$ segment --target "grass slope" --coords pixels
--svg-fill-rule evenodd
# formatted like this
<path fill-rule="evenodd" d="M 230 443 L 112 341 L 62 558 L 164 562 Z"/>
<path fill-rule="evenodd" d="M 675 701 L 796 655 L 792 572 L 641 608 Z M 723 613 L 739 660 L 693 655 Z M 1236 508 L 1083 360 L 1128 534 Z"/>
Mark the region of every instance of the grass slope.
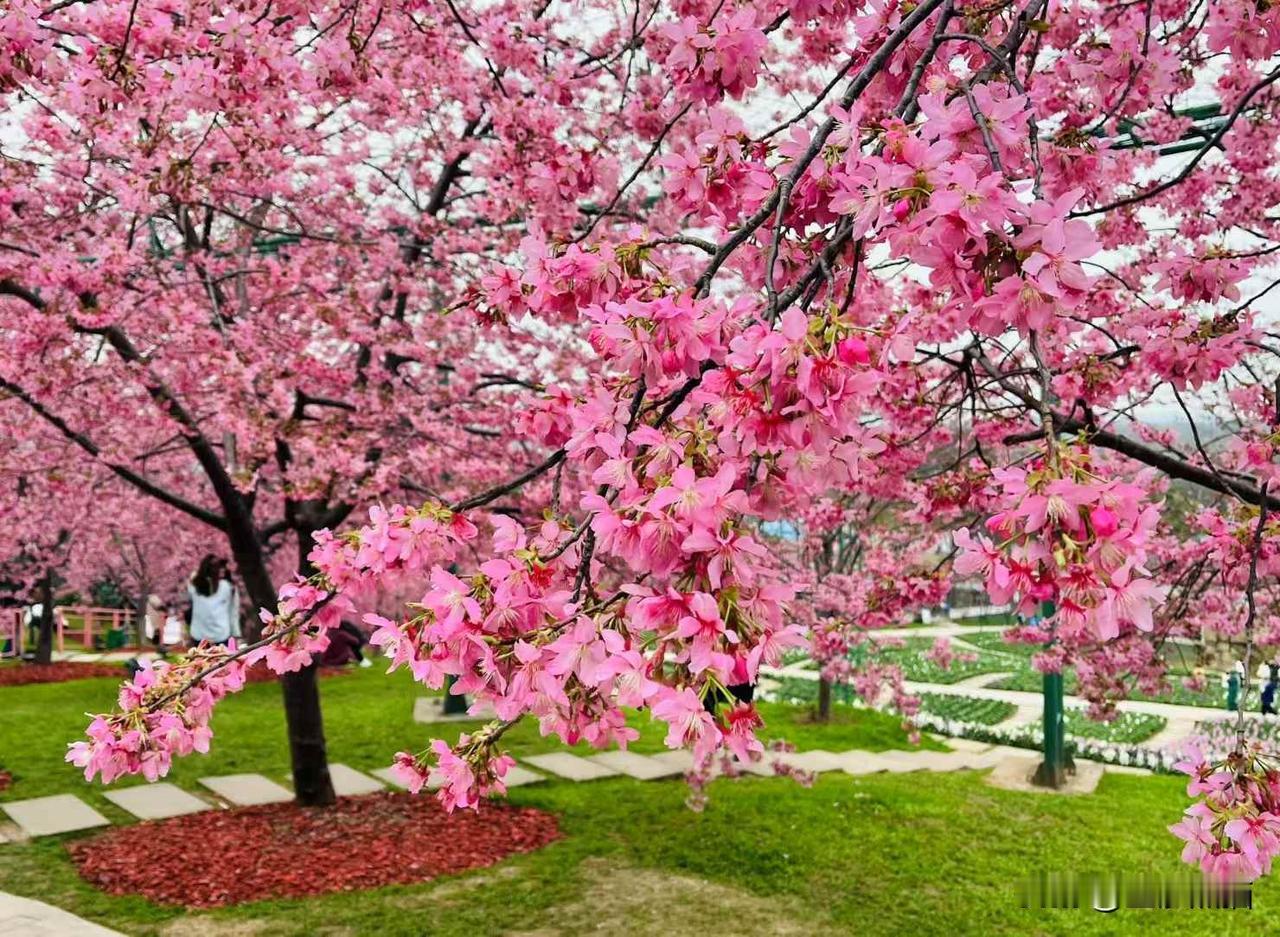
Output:
<path fill-rule="evenodd" d="M 132 935 L 558 934 L 563 933 L 702 935 L 709 933 L 971 934 L 1274 933 L 1280 930 L 1280 886 L 1268 881 L 1258 888 L 1253 912 L 1022 911 L 1015 886 L 1032 869 L 1177 871 L 1177 844 L 1165 830 L 1184 806 L 1183 786 L 1175 779 L 1106 776 L 1094 796 L 1071 799 L 988 788 L 976 772 L 871 776 L 824 775 L 811 790 L 781 779 L 748 778 L 713 783 L 709 808 L 699 815 L 683 808 L 686 789 L 679 781 L 640 783 L 620 778 L 579 785 L 557 782 L 516 789 L 510 800 L 558 813 L 566 839 L 541 852 L 515 858 L 494 868 L 431 883 L 294 901 L 270 901 L 199 914 L 99 894 L 78 879 L 58 838 L 0 847 L 0 882 L 5 890 L 46 900 Z M 104 806 L 60 760 L 64 744 L 83 728 L 83 712 L 109 704 L 113 684 L 99 680 L 0 691 L 0 758 L 16 777 L 7 799 L 71 791 Z M 365 672 L 322 683 L 332 758 L 364 769 L 383 764 L 397 748 L 422 745 L 429 728 L 411 723 L 411 703 L 419 690 L 407 680 Z M 281 776 L 288 771 L 277 688 L 262 684 L 225 703 L 215 719 L 215 753 L 177 766 L 176 782 L 189 787 L 203 774 L 246 769 Z M 897 719 L 861 710 L 842 711 L 834 727 L 813 726 L 799 707 L 765 707 L 773 729 L 804 747 L 905 747 Z M 554 746 L 524 724 L 513 733 L 517 754 Z M 661 746 L 660 734 L 648 727 L 638 749 Z M 191 862 L 217 862 L 193 845 Z"/>

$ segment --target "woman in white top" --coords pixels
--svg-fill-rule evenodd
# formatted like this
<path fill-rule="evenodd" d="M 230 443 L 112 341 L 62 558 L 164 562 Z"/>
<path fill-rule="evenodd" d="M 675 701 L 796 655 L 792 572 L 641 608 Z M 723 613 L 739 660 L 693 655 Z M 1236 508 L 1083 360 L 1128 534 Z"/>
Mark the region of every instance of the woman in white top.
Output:
<path fill-rule="evenodd" d="M 193 642 L 206 641 L 213 644 L 225 644 L 233 637 L 239 636 L 239 621 L 238 594 L 231 582 L 226 562 L 211 554 L 204 557 L 188 585 L 188 592 L 192 606 L 190 637 Z"/>

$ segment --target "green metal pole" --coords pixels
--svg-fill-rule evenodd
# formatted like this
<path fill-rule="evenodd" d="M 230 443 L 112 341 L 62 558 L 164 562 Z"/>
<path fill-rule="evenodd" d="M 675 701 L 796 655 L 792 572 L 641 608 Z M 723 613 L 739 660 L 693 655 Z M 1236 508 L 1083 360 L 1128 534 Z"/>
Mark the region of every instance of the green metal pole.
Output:
<path fill-rule="evenodd" d="M 465 696 L 452 694 L 452 687 L 456 678 L 447 675 L 444 687 L 445 693 L 442 711 L 444 715 L 463 715 L 468 711 L 469 704 Z"/>
<path fill-rule="evenodd" d="M 1061 672 L 1043 674 L 1043 735 L 1044 739 L 1043 760 L 1036 773 L 1035 782 L 1044 786 L 1057 788 L 1064 784 L 1066 772 L 1064 709 L 1064 684 Z M 1057 611 L 1054 602 L 1045 601 L 1040 612 L 1044 618 L 1049 618 Z"/>

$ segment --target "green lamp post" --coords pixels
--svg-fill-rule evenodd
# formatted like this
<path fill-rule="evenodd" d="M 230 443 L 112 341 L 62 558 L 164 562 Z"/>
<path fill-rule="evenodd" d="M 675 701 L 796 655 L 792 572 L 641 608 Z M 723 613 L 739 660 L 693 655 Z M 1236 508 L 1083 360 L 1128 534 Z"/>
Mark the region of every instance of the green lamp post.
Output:
<path fill-rule="evenodd" d="M 1064 702 L 1064 687 L 1062 672 L 1047 673 L 1043 674 L 1043 759 L 1034 776 L 1034 782 L 1042 786 L 1057 788 L 1065 783 L 1068 766 L 1065 748 Z M 1045 601 L 1041 607 L 1041 615 L 1047 619 L 1056 613 L 1056 605 L 1051 601 Z"/>

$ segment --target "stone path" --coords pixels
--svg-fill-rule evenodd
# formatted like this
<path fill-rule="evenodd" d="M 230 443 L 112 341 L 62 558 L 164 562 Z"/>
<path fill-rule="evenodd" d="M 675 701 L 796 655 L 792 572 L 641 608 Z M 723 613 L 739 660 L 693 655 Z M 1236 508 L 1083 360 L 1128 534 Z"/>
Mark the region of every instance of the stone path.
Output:
<path fill-rule="evenodd" d="M 415 700 L 413 717 L 415 722 L 427 724 L 436 723 L 489 721 L 494 718 L 496 714 L 491 704 L 483 702 L 477 712 L 446 715 L 443 710 L 444 697 L 420 697 Z"/>
<path fill-rule="evenodd" d="M 30 899 L 0 892 L 0 937 L 94 937 L 124 937 L 120 933 L 85 920 L 54 906 Z"/>
<path fill-rule="evenodd" d="M 973 688 L 974 687 L 987 687 L 1006 678 L 1015 675 L 1011 672 L 996 672 L 979 674 L 967 677 L 955 682 L 952 686 Z"/>
<path fill-rule="evenodd" d="M 578 782 L 616 776 L 622 772 L 604 764 L 563 751 L 526 757 L 524 761 L 559 777 Z"/>
<path fill-rule="evenodd" d="M 293 799 L 293 795 L 289 790 L 260 774 L 235 774 L 229 775 L 199 778 L 199 783 L 210 790 L 216 795 L 234 805 L 241 806 L 249 806 L 289 801 Z"/>
<path fill-rule="evenodd" d="M 590 756 L 587 760 L 619 774 L 623 774 L 638 780 L 652 780 L 681 775 L 687 770 L 681 766 L 657 760 L 631 751 L 616 750 Z"/>
<path fill-rule="evenodd" d="M 1164 749 L 1184 740 L 1194 732 L 1196 719 L 1180 718 L 1170 718 L 1163 729 L 1142 743 L 1143 747 L 1154 749 Z M 1227 715 L 1224 711 L 1223 716 Z"/>
<path fill-rule="evenodd" d="M 386 786 L 379 780 L 340 763 L 330 763 L 329 770 L 336 796 L 357 796 L 384 791 Z"/>
<path fill-rule="evenodd" d="M 761 761 L 740 765 L 738 771 L 768 777 L 778 773 L 775 763 L 814 774 L 837 771 L 853 776 L 881 773 L 938 772 L 991 769 L 1009 758 L 1035 758 L 1034 751 L 958 738 L 944 738 L 951 751 L 944 752 L 922 749 L 836 752 L 818 749 L 799 752 L 766 752 Z M 509 769 L 504 781 L 508 788 L 548 781 L 548 776 L 575 783 L 622 776 L 645 782 L 681 776 L 693 767 L 693 754 L 682 749 L 649 755 L 616 749 L 584 757 L 563 750 L 529 757 Z M 52 835 L 109 825 L 110 820 L 72 794 L 0 803 L 1 807 L 28 837 Z M 215 805 L 169 783 L 160 783 L 119 788 L 104 792 L 107 799 L 141 820 L 159 819 L 216 808 Z M 288 789 L 260 774 L 238 774 L 200 778 L 199 783 L 229 804 L 245 806 L 289 801 L 293 797 Z M 356 796 L 385 790 L 385 785 L 402 788 L 387 767 L 364 773 L 336 762 L 329 767 L 338 796 Z M 1143 769 L 1107 765 L 1106 770 L 1124 774 L 1150 773 Z M 0 913 L 0 937 L 19 931 L 5 931 Z M 426 787 L 436 789 L 440 783 L 434 778 Z M 547 774 L 530 770 L 526 765 L 534 766 Z"/>
<path fill-rule="evenodd" d="M 109 820 L 97 811 L 73 795 L 64 794 L 26 800 L 5 802 L 0 806 L 27 836 L 52 835 L 109 825 Z"/>
<path fill-rule="evenodd" d="M 170 783 L 153 783 L 105 790 L 103 795 L 110 801 L 141 820 L 162 819 L 211 809 L 211 804 Z"/>

